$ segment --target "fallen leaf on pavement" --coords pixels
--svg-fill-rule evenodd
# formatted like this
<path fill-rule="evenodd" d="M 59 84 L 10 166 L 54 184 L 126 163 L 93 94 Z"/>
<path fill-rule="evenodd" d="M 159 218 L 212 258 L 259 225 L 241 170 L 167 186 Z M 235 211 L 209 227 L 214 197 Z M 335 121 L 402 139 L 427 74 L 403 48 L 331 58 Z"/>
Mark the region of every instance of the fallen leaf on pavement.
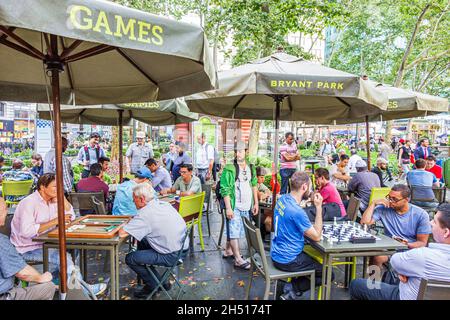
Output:
<path fill-rule="evenodd" d="M 237 282 L 238 286 L 240 287 L 244 287 L 245 286 L 245 282 L 242 280 L 241 280 Z"/>

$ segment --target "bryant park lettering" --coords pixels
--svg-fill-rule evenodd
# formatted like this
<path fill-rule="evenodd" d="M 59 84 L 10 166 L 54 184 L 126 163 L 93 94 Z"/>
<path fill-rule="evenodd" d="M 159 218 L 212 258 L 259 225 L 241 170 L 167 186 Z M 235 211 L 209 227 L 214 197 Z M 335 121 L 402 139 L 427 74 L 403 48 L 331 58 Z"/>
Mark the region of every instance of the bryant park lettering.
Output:
<path fill-rule="evenodd" d="M 126 37 L 131 40 L 159 46 L 163 44 L 163 27 L 158 25 L 152 25 L 151 23 L 131 18 L 124 18 L 117 14 L 112 17 L 107 15 L 106 11 L 94 11 L 85 6 L 77 5 L 68 6 L 68 13 L 69 15 L 68 22 L 71 27 L 81 30 L 90 30 L 119 38 Z"/>
<path fill-rule="evenodd" d="M 297 88 L 308 88 L 327 89 L 344 90 L 344 83 L 342 82 L 315 81 L 286 80 L 270 80 L 270 87 Z"/>

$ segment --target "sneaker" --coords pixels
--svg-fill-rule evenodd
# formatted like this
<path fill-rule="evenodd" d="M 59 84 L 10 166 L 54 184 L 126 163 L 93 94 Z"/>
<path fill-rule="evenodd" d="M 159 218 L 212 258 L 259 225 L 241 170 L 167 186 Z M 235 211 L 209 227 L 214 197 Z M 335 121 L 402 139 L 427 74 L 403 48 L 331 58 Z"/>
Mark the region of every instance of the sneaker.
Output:
<path fill-rule="evenodd" d="M 95 284 L 89 285 L 90 290 L 94 293 L 95 296 L 97 296 L 103 293 L 104 293 L 107 288 L 107 285 L 104 283 L 99 283 Z"/>

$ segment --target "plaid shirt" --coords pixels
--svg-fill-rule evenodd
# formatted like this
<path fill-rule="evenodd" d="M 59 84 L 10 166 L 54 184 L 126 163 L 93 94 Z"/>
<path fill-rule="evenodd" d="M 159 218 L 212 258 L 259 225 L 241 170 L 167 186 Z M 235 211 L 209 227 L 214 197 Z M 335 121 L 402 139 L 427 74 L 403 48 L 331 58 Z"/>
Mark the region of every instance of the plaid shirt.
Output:
<path fill-rule="evenodd" d="M 72 191 L 73 187 L 73 179 L 72 168 L 69 159 L 63 155 L 63 179 L 64 191 L 68 193 Z M 56 173 L 56 168 L 55 149 L 53 148 L 46 153 L 44 161 L 44 173 Z"/>

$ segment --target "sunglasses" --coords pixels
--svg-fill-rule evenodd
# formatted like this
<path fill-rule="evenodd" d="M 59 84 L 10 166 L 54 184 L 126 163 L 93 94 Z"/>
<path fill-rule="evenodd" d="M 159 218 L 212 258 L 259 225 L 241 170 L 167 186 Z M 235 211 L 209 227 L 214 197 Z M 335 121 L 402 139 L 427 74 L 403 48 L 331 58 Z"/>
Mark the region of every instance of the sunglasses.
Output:
<path fill-rule="evenodd" d="M 399 199 L 393 198 L 388 195 L 389 196 L 387 196 L 384 198 L 390 202 L 395 203 L 396 203 L 402 200 L 407 199 L 405 198 L 401 198 Z"/>

